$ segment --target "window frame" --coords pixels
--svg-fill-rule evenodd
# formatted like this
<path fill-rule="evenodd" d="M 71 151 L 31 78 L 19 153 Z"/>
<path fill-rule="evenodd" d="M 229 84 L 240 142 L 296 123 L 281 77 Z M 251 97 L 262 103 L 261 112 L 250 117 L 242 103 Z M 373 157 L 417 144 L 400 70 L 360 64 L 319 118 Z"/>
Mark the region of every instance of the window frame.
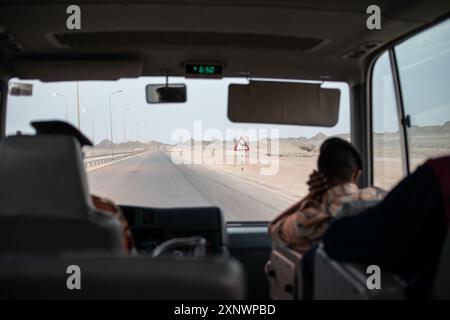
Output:
<path fill-rule="evenodd" d="M 389 48 L 389 56 L 391 71 L 392 73 L 396 102 L 398 119 L 399 123 L 399 130 L 401 146 L 401 153 L 403 169 L 403 175 L 405 176 L 409 175 L 410 171 L 410 165 L 408 147 L 407 128 L 408 124 L 404 108 L 403 95 L 401 89 L 397 60 L 395 54 L 394 47 Z"/>
<path fill-rule="evenodd" d="M 372 82 L 374 67 L 380 56 L 387 52 L 389 55 L 389 61 L 392 72 L 395 92 L 398 118 L 401 148 L 403 175 L 406 176 L 410 174 L 410 164 L 407 133 L 409 122 L 405 114 L 403 99 L 401 89 L 396 56 L 395 51 L 396 46 L 425 31 L 445 21 L 450 18 L 448 13 L 435 20 L 420 27 L 405 35 L 390 42 L 376 50 L 368 59 L 365 78 L 366 82 L 366 96 L 367 119 L 366 141 L 368 145 L 368 183 L 369 186 L 374 186 L 374 165 L 373 134 L 373 127 Z"/>
<path fill-rule="evenodd" d="M 401 116 L 403 113 L 399 101 L 401 98 L 398 93 L 397 88 L 399 88 L 398 77 L 396 70 L 394 70 L 392 61 L 391 48 L 380 51 L 371 62 L 369 79 L 367 81 L 368 84 L 367 91 L 368 98 L 367 103 L 368 108 L 367 119 L 368 126 L 366 135 L 369 146 L 369 160 L 368 165 L 369 175 L 368 173 L 369 181 L 369 186 L 375 186 L 374 167 L 374 152 L 373 145 L 374 147 L 373 136 L 373 91 L 373 85 L 372 87 L 374 73 L 374 69 L 381 56 L 387 53 L 388 57 L 389 68 L 391 69 L 392 79 L 394 88 L 396 112 L 398 123 L 400 143 L 402 164 L 402 169 L 403 177 L 406 175 L 405 166 L 404 166 L 407 153 L 404 149 L 404 145 L 403 140 L 407 136 L 403 134 L 404 131 L 401 124 L 403 119 Z"/>

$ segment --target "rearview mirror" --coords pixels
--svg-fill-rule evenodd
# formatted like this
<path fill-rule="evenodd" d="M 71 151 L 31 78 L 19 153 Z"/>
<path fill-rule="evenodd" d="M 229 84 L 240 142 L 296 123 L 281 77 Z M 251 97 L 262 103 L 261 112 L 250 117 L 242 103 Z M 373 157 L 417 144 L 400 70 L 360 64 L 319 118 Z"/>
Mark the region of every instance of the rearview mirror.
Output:
<path fill-rule="evenodd" d="M 259 81 L 250 81 L 249 84 L 232 84 L 229 86 L 228 103 L 228 118 L 234 122 L 284 124 L 331 127 L 335 125 L 338 121 L 340 98 L 340 89 L 323 88 L 320 84 L 287 82 Z"/>
<path fill-rule="evenodd" d="M 186 84 L 150 84 L 146 86 L 146 95 L 147 103 L 181 103 L 186 102 Z"/>

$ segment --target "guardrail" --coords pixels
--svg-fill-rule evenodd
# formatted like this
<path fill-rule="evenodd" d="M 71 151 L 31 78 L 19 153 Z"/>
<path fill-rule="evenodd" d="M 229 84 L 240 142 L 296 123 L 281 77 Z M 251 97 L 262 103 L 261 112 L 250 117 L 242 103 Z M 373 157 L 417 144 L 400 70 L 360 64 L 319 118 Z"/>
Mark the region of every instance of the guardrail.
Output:
<path fill-rule="evenodd" d="M 118 153 L 107 156 L 95 157 L 94 159 L 92 158 L 85 158 L 83 162 L 84 162 L 84 167 L 86 168 L 94 166 L 96 166 L 108 163 L 114 161 L 138 154 L 147 151 L 145 150 L 138 150 L 140 151 L 135 151 L 122 153 Z"/>

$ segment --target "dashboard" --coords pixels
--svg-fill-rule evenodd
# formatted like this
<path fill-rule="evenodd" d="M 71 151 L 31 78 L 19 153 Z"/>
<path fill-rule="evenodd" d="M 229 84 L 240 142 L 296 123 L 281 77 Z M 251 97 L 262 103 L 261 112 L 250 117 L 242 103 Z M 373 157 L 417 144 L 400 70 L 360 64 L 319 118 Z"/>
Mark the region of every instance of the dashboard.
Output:
<path fill-rule="evenodd" d="M 168 240 L 178 238 L 197 236 L 205 238 L 206 242 L 207 255 L 222 255 L 227 252 L 227 236 L 223 217 L 219 208 L 215 207 L 181 208 L 148 208 L 132 206 L 120 206 L 129 223 L 130 227 L 135 243 L 136 248 L 140 254 L 151 254 L 155 247 Z"/>

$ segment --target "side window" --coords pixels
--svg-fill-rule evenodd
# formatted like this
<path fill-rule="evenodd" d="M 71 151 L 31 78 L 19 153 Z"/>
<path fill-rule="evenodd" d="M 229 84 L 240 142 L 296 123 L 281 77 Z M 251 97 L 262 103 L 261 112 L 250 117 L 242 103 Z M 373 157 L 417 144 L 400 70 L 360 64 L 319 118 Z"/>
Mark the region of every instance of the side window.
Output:
<path fill-rule="evenodd" d="M 410 124 L 407 128 L 407 133 L 410 168 L 410 172 L 427 159 L 450 153 L 450 19 L 424 31 L 396 46 L 394 50 L 397 63 L 405 116 L 409 117 Z"/>
<path fill-rule="evenodd" d="M 375 186 L 389 190 L 403 177 L 403 172 L 398 114 L 393 78 L 388 51 L 379 57 L 374 66 L 372 76 L 372 134 L 373 156 L 373 181 Z"/>

